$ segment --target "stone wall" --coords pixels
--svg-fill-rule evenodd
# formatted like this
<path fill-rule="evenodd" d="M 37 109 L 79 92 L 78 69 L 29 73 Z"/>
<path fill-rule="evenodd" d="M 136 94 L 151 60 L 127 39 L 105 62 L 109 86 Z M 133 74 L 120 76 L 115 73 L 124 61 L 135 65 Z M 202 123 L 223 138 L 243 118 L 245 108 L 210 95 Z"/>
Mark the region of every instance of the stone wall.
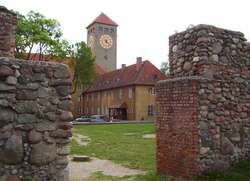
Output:
<path fill-rule="evenodd" d="M 249 87 L 250 79 L 249 69 L 250 65 L 250 47 L 242 33 L 218 28 L 213 26 L 203 25 L 198 25 L 183 32 L 170 36 L 170 49 L 169 56 L 171 76 L 169 80 L 160 82 L 157 87 L 157 106 L 158 110 L 157 127 L 157 158 L 158 172 L 162 174 L 168 174 L 174 176 L 180 176 L 184 178 L 191 179 L 195 178 L 205 172 L 213 170 L 224 170 L 230 167 L 234 163 L 249 157 L 250 149 L 250 91 Z M 171 140 L 176 137 L 181 137 L 182 139 L 192 140 L 193 145 L 189 144 L 186 148 L 182 143 L 169 147 L 171 145 L 167 139 Z M 187 113 L 185 107 L 181 113 L 178 113 L 179 105 L 191 107 L 196 111 Z M 175 169 L 171 166 L 171 162 L 166 158 L 176 158 L 181 158 L 175 160 Z M 192 116 L 190 119 L 178 118 L 182 113 L 186 116 Z M 190 105 L 189 101 L 195 96 L 196 104 Z M 171 102 L 166 98 L 164 99 L 161 95 L 169 95 Z M 184 160 L 191 158 L 193 158 L 193 163 Z M 181 172 L 177 171 L 179 167 L 183 170 Z M 167 152 L 163 150 L 168 148 L 171 149 Z M 194 91 L 187 93 L 193 87 Z M 165 133 L 169 136 L 162 137 Z M 171 109 L 165 109 L 170 105 Z M 185 87 L 187 81 L 189 85 Z M 169 119 L 170 114 L 173 119 Z M 182 127 L 182 131 L 177 131 Z M 177 95 L 173 92 L 178 91 Z M 185 135 L 191 135 L 189 138 Z M 196 138 L 198 135 L 198 143 Z"/>
<path fill-rule="evenodd" d="M 68 145 L 71 134 L 71 122 L 72 118 L 71 109 L 71 83 L 67 66 L 61 64 L 41 62 L 33 62 L 22 60 L 17 60 L 9 58 L 0 58 L 0 178 L 10 175 L 27 180 L 40 180 L 44 179 L 51 180 L 64 180 L 63 175 L 68 163 L 67 156 L 69 153 Z"/>
<path fill-rule="evenodd" d="M 0 6 L 0 55 L 3 56 L 14 57 L 15 43 L 16 24 L 16 14 L 2 6 Z"/>
<path fill-rule="evenodd" d="M 5 57 L 0 57 L 0 181 L 16 181 L 20 180 L 31 181 L 43 181 L 48 180 L 61 181 L 65 181 L 69 179 L 68 171 L 67 167 L 69 150 L 68 144 L 72 126 L 70 122 L 73 118 L 71 111 L 71 82 L 68 67 L 60 63 L 35 62 L 24 60 L 19 60 L 12 58 L 14 54 L 13 47 L 15 43 L 15 25 L 11 23 L 15 15 L 2 6 L 0 9 L 0 56 L 7 56 Z"/>

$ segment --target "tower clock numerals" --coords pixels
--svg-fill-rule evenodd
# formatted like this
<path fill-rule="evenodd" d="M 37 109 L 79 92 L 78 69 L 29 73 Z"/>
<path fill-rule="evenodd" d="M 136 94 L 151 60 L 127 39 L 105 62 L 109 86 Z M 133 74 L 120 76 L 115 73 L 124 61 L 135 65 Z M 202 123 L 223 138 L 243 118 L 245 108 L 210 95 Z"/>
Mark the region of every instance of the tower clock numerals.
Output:
<path fill-rule="evenodd" d="M 112 37 L 106 34 L 105 34 L 101 36 L 99 42 L 100 40 L 100 44 L 103 48 L 108 49 L 112 47 L 113 43 L 113 39 L 111 38 Z"/>

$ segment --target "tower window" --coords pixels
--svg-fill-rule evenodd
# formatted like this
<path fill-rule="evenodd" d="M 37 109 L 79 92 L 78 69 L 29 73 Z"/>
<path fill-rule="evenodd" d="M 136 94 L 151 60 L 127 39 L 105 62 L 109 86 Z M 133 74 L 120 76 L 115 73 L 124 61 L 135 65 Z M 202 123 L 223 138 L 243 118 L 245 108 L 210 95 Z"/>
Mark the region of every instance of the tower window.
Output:
<path fill-rule="evenodd" d="M 99 26 L 98 29 L 99 32 L 103 32 L 103 27 L 101 26 Z"/>
<path fill-rule="evenodd" d="M 104 28 L 104 32 L 107 33 L 109 32 L 109 29 L 108 28 Z"/>
<path fill-rule="evenodd" d="M 110 31 L 110 33 L 114 33 L 114 28 L 111 28 Z"/>

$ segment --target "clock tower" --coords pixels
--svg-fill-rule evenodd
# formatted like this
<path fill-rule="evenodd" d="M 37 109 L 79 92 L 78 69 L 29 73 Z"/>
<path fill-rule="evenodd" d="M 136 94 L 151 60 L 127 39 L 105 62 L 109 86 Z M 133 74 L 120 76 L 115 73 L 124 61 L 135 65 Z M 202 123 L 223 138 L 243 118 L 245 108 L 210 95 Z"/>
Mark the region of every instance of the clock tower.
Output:
<path fill-rule="evenodd" d="M 96 64 L 100 65 L 107 72 L 115 70 L 117 65 L 117 59 L 116 61 L 117 53 L 117 28 L 118 24 L 117 24 L 107 16 L 103 13 L 101 13 L 91 24 L 87 26 L 87 43 L 95 57 L 96 57 Z"/>

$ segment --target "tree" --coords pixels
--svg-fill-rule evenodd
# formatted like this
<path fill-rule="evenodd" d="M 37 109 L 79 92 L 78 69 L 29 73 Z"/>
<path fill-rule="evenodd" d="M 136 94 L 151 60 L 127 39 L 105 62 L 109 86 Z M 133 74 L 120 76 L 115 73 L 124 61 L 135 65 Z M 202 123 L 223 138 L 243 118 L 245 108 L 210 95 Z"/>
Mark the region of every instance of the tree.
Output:
<path fill-rule="evenodd" d="M 95 76 L 95 58 L 92 53 L 90 48 L 87 46 L 85 42 L 79 42 L 81 43 L 76 43 L 74 47 L 74 51 L 72 53 L 71 58 L 74 70 L 73 85 L 73 92 L 71 93 L 75 93 L 78 86 L 82 86 L 83 89 L 90 85 L 90 83 L 94 80 Z"/>
<path fill-rule="evenodd" d="M 17 12 L 17 22 L 16 45 L 16 57 L 21 58 L 30 59 L 30 55 L 34 51 L 39 54 L 39 60 L 42 60 L 43 54 L 59 57 L 64 56 L 68 54 L 66 45 L 68 45 L 67 41 L 61 39 L 62 35 L 59 22 L 56 20 L 47 18 L 41 14 L 31 11 L 25 16 Z"/>
<path fill-rule="evenodd" d="M 29 59 L 31 54 L 35 49 L 39 56 L 39 60 L 43 60 L 44 57 L 46 57 L 50 60 L 67 60 L 69 65 L 71 69 L 74 73 L 73 80 L 73 93 L 75 93 L 77 86 L 86 87 L 94 80 L 95 76 L 95 57 L 93 56 L 91 51 L 84 42 L 77 43 L 74 45 L 70 45 L 67 40 L 62 39 L 62 33 L 60 29 L 60 25 L 58 21 L 51 19 L 47 18 L 41 14 L 31 11 L 25 16 L 17 12 L 17 22 L 16 45 L 16 57 L 20 58 Z"/>
<path fill-rule="evenodd" d="M 162 62 L 160 67 L 160 71 L 166 75 L 170 74 L 169 73 L 169 66 L 168 62 Z"/>

